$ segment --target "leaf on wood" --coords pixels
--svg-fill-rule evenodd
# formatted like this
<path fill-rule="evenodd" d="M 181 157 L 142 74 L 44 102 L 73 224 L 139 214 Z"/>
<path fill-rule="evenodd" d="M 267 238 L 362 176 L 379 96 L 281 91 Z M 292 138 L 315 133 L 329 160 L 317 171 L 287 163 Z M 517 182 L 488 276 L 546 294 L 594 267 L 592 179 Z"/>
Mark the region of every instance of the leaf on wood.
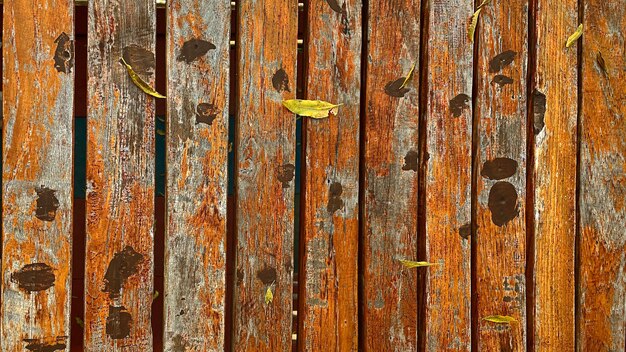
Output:
<path fill-rule="evenodd" d="M 157 128 L 156 133 L 163 136 L 165 135 L 165 131 L 160 129 L 158 129 Z"/>
<path fill-rule="evenodd" d="M 336 114 L 338 107 L 343 104 L 332 104 L 324 101 L 316 100 L 311 100 L 291 99 L 281 102 L 285 107 L 293 113 L 302 116 L 306 116 L 314 118 L 324 118 L 329 116 L 329 113 Z"/>
<path fill-rule="evenodd" d="M 493 315 L 485 317 L 484 316 L 483 320 L 495 323 L 502 324 L 509 324 L 513 322 L 517 322 L 518 321 L 514 318 L 510 316 L 496 315 Z"/>
<path fill-rule="evenodd" d="M 410 70 L 408 74 L 402 84 L 399 88 L 400 89 L 405 88 L 408 83 L 411 78 L 412 78 L 414 70 L 416 65 L 414 63 Z"/>
<path fill-rule="evenodd" d="M 570 47 L 582 36 L 583 32 L 583 24 L 580 24 L 577 28 L 575 32 L 571 35 L 569 37 L 566 43 L 566 48 L 568 48 Z"/>
<path fill-rule="evenodd" d="M 472 16 L 470 26 L 468 30 L 468 37 L 473 44 L 474 40 L 474 36 L 478 21 L 479 16 L 481 11 L 483 10 L 481 9 L 491 1 L 489 0 L 484 0 L 478 7 Z"/>
<path fill-rule="evenodd" d="M 608 76 L 608 74 L 605 61 L 602 56 L 601 52 L 598 52 L 596 57 L 596 61 L 598 65 L 604 74 Z"/>
<path fill-rule="evenodd" d="M 126 61 L 121 57 L 121 61 L 125 66 L 130 77 L 134 84 L 147 94 L 157 98 L 166 98 L 166 96 L 162 95 L 155 90 L 151 87 L 137 75 L 130 65 L 126 63 Z"/>
<path fill-rule="evenodd" d="M 84 329 L 84 323 L 82 319 L 78 317 L 75 317 L 75 320 L 77 324 L 78 325 L 82 328 Z"/>
<path fill-rule="evenodd" d="M 427 267 L 432 266 L 439 265 L 439 263 L 432 263 L 421 261 L 415 261 L 405 260 L 403 259 L 399 261 L 406 267 L 409 268 L 423 267 Z"/>
<path fill-rule="evenodd" d="M 265 302 L 266 304 L 270 304 L 273 300 L 273 295 L 272 288 L 273 284 L 269 286 L 268 287 L 265 294 Z"/>
<path fill-rule="evenodd" d="M 153 300 L 154 300 L 159 297 L 160 294 L 159 291 L 155 291 L 153 294 Z"/>

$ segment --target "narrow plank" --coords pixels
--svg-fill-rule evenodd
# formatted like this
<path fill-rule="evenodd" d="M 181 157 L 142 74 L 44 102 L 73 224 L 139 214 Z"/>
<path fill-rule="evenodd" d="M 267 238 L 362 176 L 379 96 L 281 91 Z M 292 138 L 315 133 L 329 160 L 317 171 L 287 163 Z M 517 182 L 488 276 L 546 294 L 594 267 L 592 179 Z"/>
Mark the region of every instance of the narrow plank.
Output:
<path fill-rule="evenodd" d="M 86 218 L 85 349 L 89 351 L 134 350 L 148 351 L 152 349 L 152 336 L 150 318 L 153 289 L 154 187 L 154 98 L 147 95 L 134 85 L 120 60 L 122 56 L 143 80 L 154 86 L 155 8 L 154 1 L 146 0 L 126 2 L 95 0 L 89 6 L 88 41 L 88 125 Z"/>
<path fill-rule="evenodd" d="M 448 350 L 469 351 L 471 346 L 471 231 L 472 109 L 471 105 L 473 61 L 473 46 L 467 34 L 467 17 L 473 10 L 472 1 L 440 0 L 431 2 L 429 9 L 428 56 L 426 120 L 427 154 L 425 179 L 426 205 L 426 253 L 429 262 L 438 262 L 439 266 L 427 270 L 426 338 L 426 351 Z"/>
<path fill-rule="evenodd" d="M 73 202 L 72 171 L 72 138 L 74 75 L 74 30 L 73 25 L 74 5 L 72 0 L 43 0 L 36 3 L 13 0 L 5 0 L 3 7 L 4 12 L 2 45 L 4 70 L 3 85 L 3 135 L 2 246 L 1 351 L 42 350 L 49 349 L 69 351 L 71 284 L 72 211 Z"/>
<path fill-rule="evenodd" d="M 626 51 L 624 34 L 626 30 L 626 10 L 623 5 L 615 2 L 584 1 L 584 27 L 582 59 L 582 95 L 581 118 L 579 220 L 580 252 L 579 308 L 578 351 L 623 351 L 626 346 L 626 233 L 623 228 L 626 221 L 626 209 L 624 205 L 626 193 L 626 125 L 623 120 L 626 115 Z M 567 30 L 574 32 L 576 26 L 570 25 Z"/>
<path fill-rule="evenodd" d="M 282 106 L 282 100 L 295 98 L 298 1 L 268 0 L 237 2 L 239 9 L 239 19 L 238 58 L 240 65 L 238 80 L 240 92 L 239 105 L 237 153 L 238 157 L 236 227 L 237 235 L 236 282 L 234 304 L 234 350 L 239 351 L 285 351 L 291 349 L 293 251 L 294 227 L 295 124 L 295 116 Z M 273 300 L 267 304 L 265 298 L 268 289 L 273 292 Z"/>
<path fill-rule="evenodd" d="M 494 1 L 483 8 L 476 38 L 478 47 L 476 108 L 475 116 L 478 120 L 478 142 L 476 170 L 477 188 L 476 270 L 477 310 L 479 322 L 478 348 L 485 351 L 504 350 L 522 351 L 526 349 L 526 291 L 525 276 L 526 254 L 526 225 L 525 216 L 526 206 L 527 112 L 528 0 Z M 498 325 L 482 319 L 490 315 L 509 315 L 516 319 L 518 323 L 507 325 Z"/>
<path fill-rule="evenodd" d="M 224 328 L 226 252 L 226 223 L 229 69 L 230 4 L 224 1 L 208 0 L 194 2 L 171 0 L 167 7 L 168 28 L 167 61 L 168 92 L 167 147 L 167 221 L 165 257 L 165 351 L 224 351 Z"/>
<path fill-rule="evenodd" d="M 418 169 L 419 81 L 417 72 L 405 88 L 399 88 L 413 65 L 419 63 L 420 11 L 420 0 L 401 1 L 371 1 L 367 10 L 369 19 L 366 87 L 365 96 L 364 167 L 363 184 L 362 255 L 363 260 L 360 274 L 363 278 L 363 350 L 368 351 L 402 351 L 415 350 L 417 345 L 417 270 L 402 267 L 400 259 L 416 260 L 417 252 Z"/>
<path fill-rule="evenodd" d="M 359 121 L 361 54 L 361 0 L 347 0 L 339 7 L 324 0 L 314 0 L 309 3 L 308 18 L 309 30 L 307 95 L 308 99 L 342 103 L 337 115 L 323 120 L 305 120 L 306 136 L 306 150 L 304 222 L 301 238 L 304 249 L 301 260 L 303 284 L 301 292 L 299 346 L 301 351 L 356 351 L 358 347 L 358 208 L 359 176 Z"/>
<path fill-rule="evenodd" d="M 530 107 L 533 127 L 534 161 L 532 168 L 534 183 L 534 283 L 534 332 L 534 351 L 574 351 L 574 312 L 575 286 L 574 273 L 576 228 L 576 183 L 571 181 L 576 178 L 578 92 L 577 53 L 575 48 L 565 49 L 564 40 L 578 24 L 577 0 L 560 1 L 538 0 L 536 11 L 536 69 Z"/>

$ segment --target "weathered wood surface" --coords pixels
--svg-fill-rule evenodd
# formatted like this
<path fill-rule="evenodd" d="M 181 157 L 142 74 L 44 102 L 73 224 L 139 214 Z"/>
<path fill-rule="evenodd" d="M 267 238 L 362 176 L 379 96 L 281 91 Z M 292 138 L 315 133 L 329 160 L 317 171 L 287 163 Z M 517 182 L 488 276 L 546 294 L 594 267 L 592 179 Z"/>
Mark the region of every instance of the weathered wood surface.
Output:
<path fill-rule="evenodd" d="M 305 189 L 304 220 L 301 236 L 305 250 L 302 254 L 301 275 L 304 281 L 301 287 L 299 347 L 300 351 L 356 351 L 358 347 L 358 235 L 359 153 L 359 118 L 361 63 L 361 0 L 351 0 L 343 2 L 340 8 L 324 0 L 309 1 L 308 15 L 309 31 L 308 50 L 309 58 L 306 91 L 307 99 L 343 103 L 337 114 L 321 120 L 305 119 L 306 141 L 304 184 Z"/>
<path fill-rule="evenodd" d="M 122 56 L 142 79 L 154 87 L 155 2 L 148 0 L 122 2 L 106 0 L 94 0 L 89 3 L 88 46 L 88 104 L 86 266 L 85 325 L 85 349 L 89 351 L 133 350 L 148 351 L 152 349 L 152 335 L 150 323 L 150 310 L 153 292 L 154 184 L 154 98 L 147 95 L 134 85 L 120 60 Z"/>
<path fill-rule="evenodd" d="M 3 135 L 2 246 L 1 351 L 42 350 L 48 348 L 69 351 L 71 282 L 72 202 L 72 122 L 74 81 L 73 16 L 73 0 L 43 0 L 36 3 L 14 0 L 5 0 L 4 5 L 3 38 L 2 43 L 4 72 L 3 83 Z"/>
<path fill-rule="evenodd" d="M 582 44 L 582 88 L 581 125 L 579 222 L 580 240 L 579 321 L 577 341 L 579 351 L 621 351 L 625 349 L 626 328 L 626 233 L 624 226 L 626 219 L 625 201 L 626 197 L 626 126 L 624 119 L 626 112 L 626 37 L 626 10 L 621 2 L 595 1 L 584 1 L 583 13 L 585 33 L 581 39 L 571 50 Z M 571 34 L 576 28 L 571 23 L 567 29 Z"/>
<path fill-rule="evenodd" d="M 419 82 L 417 71 L 406 87 L 400 88 L 413 65 L 419 63 L 420 13 L 420 0 L 396 1 L 370 1 L 368 11 L 369 20 L 365 106 L 364 156 L 362 237 L 363 315 L 363 350 L 368 351 L 400 351 L 415 350 L 417 342 L 417 269 L 406 269 L 399 261 L 403 259 L 416 260 L 417 254 L 418 166 Z"/>
<path fill-rule="evenodd" d="M 285 351 L 291 349 L 293 248 L 294 228 L 295 116 L 282 106 L 282 100 L 295 98 L 298 5 L 296 1 L 270 0 L 238 2 L 239 14 L 238 59 L 240 63 L 238 80 L 240 93 L 239 104 L 237 156 L 237 200 L 236 221 L 237 241 L 236 276 L 234 306 L 234 350 L 239 351 Z M 268 288 L 273 294 L 273 300 L 267 304 L 265 299 Z"/>
<path fill-rule="evenodd" d="M 428 8 L 427 61 L 426 143 L 427 154 L 425 180 L 426 259 L 441 265 L 427 269 L 426 332 L 425 342 L 427 351 L 453 350 L 458 351 L 469 351 L 471 347 L 471 231 L 472 99 L 473 46 L 467 34 L 467 16 L 474 11 L 472 1 L 433 1 Z"/>
<path fill-rule="evenodd" d="M 193 2 L 174 0 L 167 4 L 168 31 L 167 62 L 168 92 L 167 145 L 167 221 L 165 259 L 165 351 L 224 351 L 224 329 L 226 250 L 226 218 L 228 127 L 230 5 L 227 1 L 207 0 Z"/>
<path fill-rule="evenodd" d="M 483 8 L 476 37 L 478 48 L 476 80 L 477 89 L 475 118 L 478 122 L 477 168 L 474 176 L 477 180 L 476 235 L 476 278 L 478 326 L 478 349 L 485 351 L 504 350 L 523 351 L 526 347 L 526 290 L 525 277 L 526 255 L 526 212 L 527 110 L 528 0 L 493 1 Z M 511 315 L 519 322 L 509 325 L 498 325 L 482 319 L 490 315 Z"/>
<path fill-rule="evenodd" d="M 577 0 L 558 1 L 538 0 L 535 12 L 536 20 L 536 69 L 533 79 L 534 85 L 530 89 L 530 114 L 533 140 L 529 141 L 534 147 L 533 162 L 534 195 L 533 223 L 534 239 L 534 305 L 529 313 L 534 315 L 534 331 L 527 331 L 534 336 L 534 351 L 574 351 L 574 312 L 575 284 L 574 275 L 576 228 L 576 180 L 578 91 L 577 52 L 575 48 L 565 49 L 564 40 L 578 24 Z"/>

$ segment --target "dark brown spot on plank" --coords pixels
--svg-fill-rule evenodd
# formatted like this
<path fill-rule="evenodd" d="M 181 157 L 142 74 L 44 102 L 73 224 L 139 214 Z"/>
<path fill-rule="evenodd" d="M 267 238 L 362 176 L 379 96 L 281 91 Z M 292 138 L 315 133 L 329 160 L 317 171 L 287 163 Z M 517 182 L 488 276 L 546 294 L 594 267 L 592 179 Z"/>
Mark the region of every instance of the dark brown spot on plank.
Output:
<path fill-rule="evenodd" d="M 128 46 L 123 49 L 123 57 L 127 64 L 131 66 L 136 73 L 140 75 L 151 75 L 154 73 L 155 63 L 155 57 L 153 53 L 136 44 L 133 44 Z"/>
<path fill-rule="evenodd" d="M 292 164 L 285 164 L 278 168 L 278 180 L 282 183 L 282 187 L 284 188 L 288 188 L 290 187 L 290 183 L 293 179 L 295 174 L 295 166 Z"/>
<path fill-rule="evenodd" d="M 513 79 L 507 76 L 503 75 L 497 75 L 493 77 L 492 84 L 496 84 L 500 86 L 505 86 L 503 85 L 511 84 L 514 82 Z"/>
<path fill-rule="evenodd" d="M 176 335 L 172 337 L 172 351 L 177 352 L 185 352 L 187 349 L 188 344 L 185 340 L 180 334 L 176 334 Z"/>
<path fill-rule="evenodd" d="M 534 130 L 535 135 L 539 134 L 545 126 L 544 117 L 545 119 L 546 105 L 546 97 L 543 93 L 536 89 L 534 89 L 532 97 L 532 102 L 534 122 L 533 124 Z"/>
<path fill-rule="evenodd" d="M 481 171 L 481 176 L 493 180 L 499 180 L 513 176 L 517 172 L 518 163 L 517 161 L 509 158 L 496 158 L 484 162 L 483 167 Z"/>
<path fill-rule="evenodd" d="M 48 265 L 44 263 L 32 263 L 24 266 L 19 270 L 11 274 L 11 281 L 17 284 L 20 289 L 27 292 L 34 292 L 46 290 L 54 285 L 55 279 L 55 275 L 52 268 Z"/>
<path fill-rule="evenodd" d="M 67 336 L 57 336 L 57 337 L 38 339 L 22 339 L 26 344 L 25 349 L 30 351 L 37 352 L 52 352 L 56 351 L 65 350 L 67 346 L 66 345 Z"/>
<path fill-rule="evenodd" d="M 183 61 L 187 63 L 190 63 L 199 58 L 203 56 L 210 50 L 216 49 L 215 45 L 205 40 L 194 38 L 185 42 L 182 47 L 179 56 L 177 57 L 177 61 Z"/>
<path fill-rule="evenodd" d="M 387 83 L 384 89 L 385 93 L 393 97 L 404 97 L 404 95 L 411 90 L 407 87 L 401 87 L 405 80 L 405 77 L 401 77 L 394 81 L 391 81 Z"/>
<path fill-rule="evenodd" d="M 109 306 L 109 314 L 106 320 L 106 334 L 112 339 L 121 339 L 125 338 L 129 336 L 132 322 L 132 315 L 128 312 L 124 306 L 117 307 Z"/>
<path fill-rule="evenodd" d="M 342 14 L 346 11 L 338 4 L 337 0 L 326 0 L 332 10 L 338 13 Z"/>
<path fill-rule="evenodd" d="M 285 91 L 290 92 L 289 83 L 289 78 L 287 74 L 283 68 L 282 68 L 277 71 L 274 74 L 272 78 L 272 84 L 274 88 L 277 92 L 280 92 Z"/>
<path fill-rule="evenodd" d="M 55 68 L 58 72 L 71 73 L 71 70 L 74 64 L 74 43 L 66 33 L 63 32 L 54 40 L 57 45 L 54 56 Z"/>
<path fill-rule="evenodd" d="M 605 61 L 601 53 L 602 52 L 598 52 L 596 56 L 596 62 L 598 65 L 598 66 L 603 74 L 608 76 L 608 73 Z"/>
<path fill-rule="evenodd" d="M 463 110 L 470 107 L 469 106 L 470 98 L 468 95 L 464 94 L 459 94 L 449 101 L 449 108 L 452 113 L 454 117 L 459 117 L 463 114 Z"/>
<path fill-rule="evenodd" d="M 104 287 L 103 292 L 108 292 L 111 299 L 114 299 L 119 297 L 121 289 L 128 278 L 137 272 L 138 266 L 143 260 L 143 255 L 139 254 L 130 246 L 126 246 L 123 251 L 116 253 L 110 262 L 104 277 Z"/>
<path fill-rule="evenodd" d="M 505 181 L 500 181 L 494 184 L 489 193 L 488 206 L 491 212 L 493 223 L 498 226 L 503 226 L 518 216 L 519 212 L 517 201 L 518 196 L 514 186 L 510 183 Z"/>
<path fill-rule="evenodd" d="M 275 268 L 271 267 L 265 266 L 263 270 L 259 270 L 257 273 L 257 278 L 266 285 L 268 285 L 272 284 L 276 281 L 277 273 Z"/>
<path fill-rule="evenodd" d="M 37 195 L 35 216 L 39 219 L 45 221 L 54 221 L 56 214 L 56 212 L 60 204 L 58 200 L 55 195 L 56 190 L 55 190 L 42 186 L 35 189 Z"/>
<path fill-rule="evenodd" d="M 196 124 L 204 123 L 208 125 L 212 125 L 212 123 L 216 118 L 219 113 L 222 111 L 214 105 L 209 103 L 201 103 L 197 105 L 196 112 Z"/>
<path fill-rule="evenodd" d="M 500 71 L 504 68 L 511 64 L 514 60 L 516 56 L 516 52 L 511 50 L 507 50 L 495 56 L 489 63 L 489 70 L 492 74 Z"/>
<path fill-rule="evenodd" d="M 402 170 L 409 171 L 409 170 L 416 171 L 418 170 L 418 153 L 414 151 L 408 151 L 404 158 L 404 164 L 402 168 Z"/>
<path fill-rule="evenodd" d="M 344 201 L 340 198 L 343 191 L 342 186 L 339 182 L 335 182 L 331 184 L 329 191 L 329 198 L 327 206 L 327 211 L 331 214 L 340 209 L 344 207 Z"/>
<path fill-rule="evenodd" d="M 459 235 L 464 239 L 468 239 L 471 235 L 471 223 L 466 223 L 459 228 Z"/>

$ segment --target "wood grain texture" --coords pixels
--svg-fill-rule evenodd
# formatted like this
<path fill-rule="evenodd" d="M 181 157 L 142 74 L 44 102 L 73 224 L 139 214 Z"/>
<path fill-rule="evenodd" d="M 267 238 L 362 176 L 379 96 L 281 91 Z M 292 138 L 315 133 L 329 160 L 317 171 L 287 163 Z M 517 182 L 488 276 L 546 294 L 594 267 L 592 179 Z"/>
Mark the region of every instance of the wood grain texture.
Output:
<path fill-rule="evenodd" d="M 526 229 L 525 212 L 526 208 L 527 108 L 528 0 L 513 0 L 492 2 L 485 6 L 480 14 L 479 27 L 476 37 L 478 48 L 476 108 L 475 116 L 478 120 L 478 144 L 476 169 L 477 186 L 476 231 L 477 309 L 479 322 L 478 349 L 485 351 L 522 351 L 526 349 L 526 292 L 525 277 L 526 255 Z M 483 320 L 486 315 L 510 315 L 518 322 L 510 325 L 499 325 Z"/>
<path fill-rule="evenodd" d="M 426 351 L 469 351 L 471 346 L 471 185 L 472 109 L 471 105 L 473 61 L 473 46 L 467 34 L 467 14 L 473 11 L 472 1 L 440 0 L 431 2 L 429 7 L 428 55 L 427 94 L 426 116 L 427 154 L 425 179 L 426 187 L 426 252 L 428 262 L 438 262 L 439 266 L 427 269 L 426 338 Z"/>
<path fill-rule="evenodd" d="M 270 0 L 238 2 L 239 17 L 238 59 L 241 64 L 239 70 L 239 105 L 237 153 L 238 157 L 236 227 L 237 235 L 236 282 L 234 302 L 234 350 L 239 351 L 288 351 L 291 347 L 293 251 L 294 227 L 295 116 L 282 106 L 282 100 L 295 98 L 298 10 L 296 1 Z M 273 301 L 266 305 L 265 298 L 268 287 L 273 293 Z M 289 81 L 289 90 L 283 88 L 285 80 Z"/>
<path fill-rule="evenodd" d="M 626 124 L 623 119 L 626 114 L 626 20 L 626 8 L 618 2 L 584 1 L 584 27 L 582 61 L 582 96 L 579 203 L 580 219 L 580 261 L 578 351 L 624 351 L 626 343 L 626 234 L 624 227 L 626 220 Z M 567 28 L 573 33 L 575 26 L 571 25 Z"/>
<path fill-rule="evenodd" d="M 174 0 L 167 4 L 168 29 L 167 64 L 168 89 L 167 150 L 167 220 L 165 260 L 165 351 L 224 351 L 226 244 L 226 227 L 228 122 L 230 3 L 222 0 L 208 0 L 193 2 Z"/>
<path fill-rule="evenodd" d="M 417 73 L 405 88 L 399 88 L 413 65 L 419 63 L 420 13 L 420 0 L 401 1 L 383 0 L 370 2 L 368 12 L 369 17 L 366 91 L 365 95 L 365 162 L 364 183 L 362 233 L 363 266 L 361 270 L 363 277 L 363 343 L 363 351 L 407 351 L 417 349 L 417 270 L 404 268 L 399 259 L 416 260 L 417 252 L 418 148 L 419 102 L 419 82 Z"/>
<path fill-rule="evenodd" d="M 2 246 L 1 351 L 21 351 L 52 346 L 58 351 L 69 351 L 71 282 L 72 202 L 72 134 L 74 81 L 73 16 L 73 0 L 43 0 L 35 3 L 26 1 L 6 0 L 4 4 L 3 38 L 2 43 L 4 72 L 3 81 L 3 107 Z"/>
<path fill-rule="evenodd" d="M 534 351 L 574 351 L 574 313 L 575 285 L 574 274 L 576 227 L 576 179 L 578 92 L 577 53 L 575 48 L 565 49 L 564 40 L 578 24 L 577 0 L 557 1 L 538 0 L 536 12 L 536 47 L 537 63 L 530 105 L 534 139 L 534 161 L 532 168 L 534 183 L 534 284 L 534 316 L 534 331 L 527 332 L 534 334 Z"/>
<path fill-rule="evenodd" d="M 120 60 L 122 56 L 147 83 L 154 87 L 155 3 L 149 0 L 122 2 L 111 0 L 95 0 L 90 2 L 88 24 L 88 138 L 87 148 L 86 239 L 85 349 L 89 351 L 148 351 L 152 349 L 152 335 L 150 323 L 150 312 L 153 290 L 154 186 L 154 98 L 147 95 L 134 85 Z"/>
<path fill-rule="evenodd" d="M 361 54 L 361 0 L 345 1 L 340 9 L 334 8 L 325 0 L 309 1 L 308 21 L 309 27 L 307 98 L 344 104 L 335 116 L 319 120 L 305 120 L 306 132 L 306 166 L 304 180 L 305 193 L 304 222 L 301 238 L 304 243 L 302 263 L 304 283 L 301 287 L 300 331 L 298 337 L 300 351 L 356 351 L 358 347 L 358 204 L 359 180 L 359 121 Z"/>

